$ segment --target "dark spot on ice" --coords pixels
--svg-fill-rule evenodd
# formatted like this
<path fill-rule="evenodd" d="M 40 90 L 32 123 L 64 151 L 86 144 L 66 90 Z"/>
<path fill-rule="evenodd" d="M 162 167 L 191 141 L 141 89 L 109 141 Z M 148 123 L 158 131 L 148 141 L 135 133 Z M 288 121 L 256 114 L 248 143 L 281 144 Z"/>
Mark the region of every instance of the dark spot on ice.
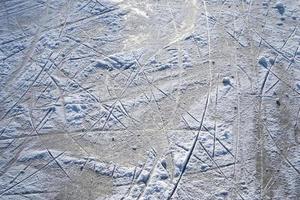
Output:
<path fill-rule="evenodd" d="M 224 86 L 231 85 L 230 79 L 228 77 L 224 77 L 222 83 L 223 81 Z"/>
<path fill-rule="evenodd" d="M 161 163 L 164 168 L 167 169 L 167 164 L 165 160 L 162 160 Z"/>
<path fill-rule="evenodd" d="M 293 63 L 295 63 L 295 59 L 293 58 L 291 58 L 290 62 Z"/>
<path fill-rule="evenodd" d="M 147 183 L 147 182 L 149 178 L 149 174 L 144 173 L 146 174 L 143 173 L 141 174 L 140 175 L 137 181 L 139 183 Z"/>
<path fill-rule="evenodd" d="M 114 137 L 113 139 L 112 137 L 112 141 L 115 141 Z"/>
<path fill-rule="evenodd" d="M 150 61 L 150 64 L 156 64 L 157 62 L 157 60 L 153 59 Z"/>
<path fill-rule="evenodd" d="M 159 66 L 160 67 L 156 70 L 161 71 L 168 69 L 169 69 L 172 67 L 168 64 L 163 65 Z"/>
<path fill-rule="evenodd" d="M 72 105 L 71 109 L 76 112 L 78 113 L 80 110 L 76 105 Z"/>
<path fill-rule="evenodd" d="M 295 20 L 298 18 L 294 16 L 293 15 L 292 19 Z"/>
<path fill-rule="evenodd" d="M 226 191 L 221 191 L 220 193 L 216 194 L 215 195 L 222 198 L 222 199 L 227 196 L 228 196 L 228 192 Z"/>
<path fill-rule="evenodd" d="M 45 159 L 47 157 L 47 153 L 43 152 L 39 153 L 41 152 L 36 152 L 38 153 L 35 153 L 32 155 L 28 157 L 26 157 L 25 156 L 24 161 L 39 160 Z"/>
<path fill-rule="evenodd" d="M 285 11 L 285 8 L 283 3 L 279 2 L 277 3 L 276 3 L 275 7 L 281 15 L 283 15 Z"/>
<path fill-rule="evenodd" d="M 229 137 L 230 132 L 226 131 L 225 131 L 223 135 L 221 137 L 222 140 L 226 140 L 230 138 Z"/>
<path fill-rule="evenodd" d="M 71 83 L 70 86 L 71 87 L 75 89 L 79 88 L 79 85 L 75 83 Z"/>
<path fill-rule="evenodd" d="M 71 161 L 69 160 L 65 160 L 62 162 L 66 165 L 71 163 Z"/>
<path fill-rule="evenodd" d="M 112 71 L 113 70 L 112 67 L 108 66 L 109 65 L 103 62 L 97 62 L 94 67 L 96 68 Z"/>
<path fill-rule="evenodd" d="M 266 68 L 268 67 L 268 63 L 266 58 L 263 56 L 259 59 L 258 63 L 262 66 Z"/>
<path fill-rule="evenodd" d="M 170 177 L 166 174 L 160 174 L 160 178 L 161 180 L 165 180 L 169 178 Z"/>
<path fill-rule="evenodd" d="M 189 40 L 193 38 L 193 35 L 190 35 L 186 37 L 185 40 Z"/>
<path fill-rule="evenodd" d="M 228 151 L 224 149 L 220 150 L 219 150 L 215 152 L 215 155 L 218 156 L 223 156 L 229 153 L 228 152 Z"/>
<path fill-rule="evenodd" d="M 271 65 L 274 65 L 275 61 L 274 59 L 270 58 L 269 61 Z"/>
<path fill-rule="evenodd" d="M 220 193 L 222 196 L 227 196 L 228 194 L 229 193 L 225 191 Z"/>
<path fill-rule="evenodd" d="M 208 169 L 209 168 L 206 164 L 202 164 L 204 165 L 200 165 L 202 166 L 200 167 L 202 171 L 204 171 Z"/>
<path fill-rule="evenodd" d="M 243 190 L 247 190 L 249 188 L 246 186 L 242 186 L 241 189 Z"/>
<path fill-rule="evenodd" d="M 297 83 L 296 85 L 298 90 L 300 90 L 300 83 Z"/>
<path fill-rule="evenodd" d="M 285 18 L 283 17 L 280 18 L 281 21 L 285 21 Z"/>
<path fill-rule="evenodd" d="M 277 97 L 276 102 L 276 103 L 279 107 L 281 105 L 280 101 Z"/>

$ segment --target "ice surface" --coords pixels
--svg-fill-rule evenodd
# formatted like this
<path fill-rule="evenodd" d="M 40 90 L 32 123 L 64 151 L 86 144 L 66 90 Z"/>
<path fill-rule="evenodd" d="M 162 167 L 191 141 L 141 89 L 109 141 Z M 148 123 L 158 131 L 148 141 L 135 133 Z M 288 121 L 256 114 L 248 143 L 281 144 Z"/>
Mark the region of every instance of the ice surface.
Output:
<path fill-rule="evenodd" d="M 212 0 L 150 0 L 144 1 L 120 0 L 1 0 L 0 6 L 0 200 L 46 199 L 149 200 L 258 199 L 300 199 L 300 49 L 300 33 L 299 28 L 300 2 L 293 0 L 224 1 Z"/>

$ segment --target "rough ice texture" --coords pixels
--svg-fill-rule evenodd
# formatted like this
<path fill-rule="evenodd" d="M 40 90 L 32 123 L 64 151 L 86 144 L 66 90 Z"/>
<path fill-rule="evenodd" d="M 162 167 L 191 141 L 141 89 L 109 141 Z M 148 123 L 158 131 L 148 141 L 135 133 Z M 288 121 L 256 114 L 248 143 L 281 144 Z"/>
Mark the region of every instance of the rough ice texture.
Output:
<path fill-rule="evenodd" d="M 300 1 L 292 0 L 271 1 L 163 0 L 134 1 L 129 0 L 1 0 L 0 6 L 0 200 L 44 199 L 152 200 L 244 199 L 248 200 L 273 199 L 299 199 L 300 193 L 300 53 L 299 47 L 300 37 L 299 23 L 300 11 Z"/>

